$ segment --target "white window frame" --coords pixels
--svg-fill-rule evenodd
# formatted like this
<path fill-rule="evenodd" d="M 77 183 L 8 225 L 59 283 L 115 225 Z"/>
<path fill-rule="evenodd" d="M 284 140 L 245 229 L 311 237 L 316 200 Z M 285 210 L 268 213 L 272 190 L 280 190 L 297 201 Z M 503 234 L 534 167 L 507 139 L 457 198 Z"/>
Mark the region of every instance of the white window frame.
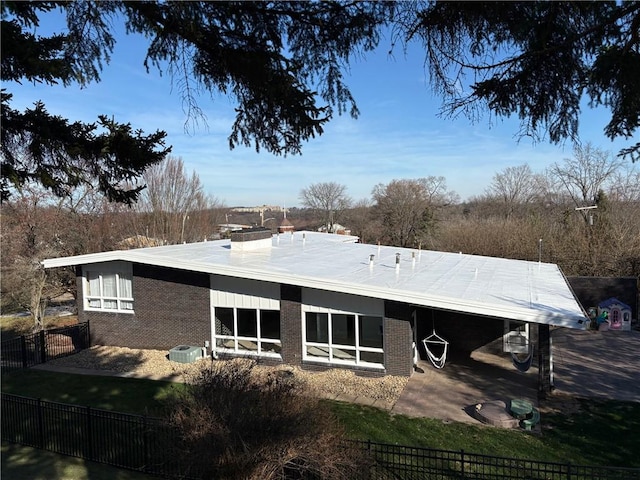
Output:
<path fill-rule="evenodd" d="M 304 306 L 302 314 L 302 335 L 303 361 L 316 362 L 338 365 L 356 366 L 383 370 L 385 366 L 384 335 L 384 317 L 378 314 L 374 314 L 350 312 L 310 306 Z M 344 345 L 333 342 L 333 335 L 332 314 L 347 315 L 354 316 L 355 326 L 355 345 Z M 374 347 L 366 347 L 360 345 L 360 317 L 375 317 L 380 318 L 383 331 L 381 332 L 383 343 L 382 348 Z M 306 320 L 306 313 L 322 313 L 327 314 L 328 343 L 307 341 Z M 383 359 L 382 363 L 365 362 L 361 358 L 361 352 L 381 353 Z M 328 358 L 310 355 L 308 353 L 308 347 L 324 348 L 328 349 Z M 335 351 L 344 350 L 355 351 L 355 358 L 352 360 L 345 359 L 335 355 Z"/>
<path fill-rule="evenodd" d="M 214 348 L 216 352 L 234 354 L 276 358 L 281 359 L 282 357 L 281 353 L 269 351 L 262 351 L 262 342 L 278 345 L 281 351 L 282 346 L 280 338 L 276 339 L 261 336 L 261 311 L 276 311 L 280 316 L 280 310 L 245 307 L 214 306 L 213 311 L 214 318 L 213 339 Z M 254 310 L 256 313 L 256 337 L 244 336 L 237 335 L 238 329 L 238 309 L 247 310 Z M 221 335 L 216 333 L 216 308 L 232 309 L 233 313 L 233 323 L 234 335 Z M 255 350 L 239 348 L 240 341 L 255 342 L 257 346 Z M 218 345 L 218 340 L 233 341 L 233 348 L 230 348 Z M 280 333 L 282 336 L 282 329 Z"/>
<path fill-rule="evenodd" d="M 87 265 L 83 267 L 83 291 L 84 307 L 85 311 L 94 311 L 114 313 L 121 313 L 134 314 L 133 279 L 131 264 L 118 262 L 114 265 L 108 264 L 99 264 Z M 105 276 L 115 276 L 115 282 L 116 296 L 105 295 Z M 97 277 L 99 294 L 91 292 L 90 285 L 90 281 L 93 276 Z M 124 294 L 121 282 L 129 281 L 130 296 Z M 115 308 L 110 308 L 105 305 L 115 302 Z M 98 302 L 97 306 L 91 304 Z"/>

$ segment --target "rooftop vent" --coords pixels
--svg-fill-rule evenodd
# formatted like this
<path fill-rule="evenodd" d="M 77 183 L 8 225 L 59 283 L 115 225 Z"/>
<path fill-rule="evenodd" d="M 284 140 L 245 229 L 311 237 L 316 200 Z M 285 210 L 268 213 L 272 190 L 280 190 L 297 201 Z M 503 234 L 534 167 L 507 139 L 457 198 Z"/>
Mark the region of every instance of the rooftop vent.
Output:
<path fill-rule="evenodd" d="M 237 231 L 231 233 L 231 247 L 232 251 L 245 251 L 270 248 L 272 244 L 272 235 L 270 230 L 263 227 L 253 227 L 255 228 L 244 229 Z"/>
<path fill-rule="evenodd" d="M 192 363 L 202 357 L 202 347 L 183 345 L 179 345 L 169 350 L 169 360 L 180 363 Z"/>

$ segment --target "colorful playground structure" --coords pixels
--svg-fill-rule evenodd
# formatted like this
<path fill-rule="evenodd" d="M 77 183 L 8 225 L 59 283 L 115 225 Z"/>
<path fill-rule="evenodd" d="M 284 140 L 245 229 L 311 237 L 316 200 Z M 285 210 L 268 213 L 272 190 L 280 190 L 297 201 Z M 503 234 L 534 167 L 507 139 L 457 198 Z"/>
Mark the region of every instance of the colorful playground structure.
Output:
<path fill-rule="evenodd" d="M 591 320 L 591 327 L 600 331 L 614 330 L 627 331 L 631 331 L 631 307 L 617 299 L 612 297 L 599 303 L 597 307 L 592 307 L 588 309 L 588 313 Z"/>

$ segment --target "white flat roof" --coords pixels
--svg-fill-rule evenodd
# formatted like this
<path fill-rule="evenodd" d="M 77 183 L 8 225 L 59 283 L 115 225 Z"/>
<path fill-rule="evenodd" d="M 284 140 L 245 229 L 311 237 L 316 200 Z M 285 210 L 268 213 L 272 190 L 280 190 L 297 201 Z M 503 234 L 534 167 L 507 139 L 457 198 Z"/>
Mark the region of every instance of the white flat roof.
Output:
<path fill-rule="evenodd" d="M 273 236 L 271 249 L 247 251 L 232 251 L 228 240 L 123 250 L 43 260 L 44 268 L 78 265 L 119 260 L 185 270 L 287 284 L 396 301 L 422 306 L 484 316 L 555 325 L 581 329 L 585 327 L 587 318 L 559 267 L 554 264 L 453 253 L 355 243 L 358 237 L 312 232 L 296 232 Z M 400 254 L 400 261 L 396 268 L 396 254 Z M 370 255 L 375 256 L 370 267 Z"/>

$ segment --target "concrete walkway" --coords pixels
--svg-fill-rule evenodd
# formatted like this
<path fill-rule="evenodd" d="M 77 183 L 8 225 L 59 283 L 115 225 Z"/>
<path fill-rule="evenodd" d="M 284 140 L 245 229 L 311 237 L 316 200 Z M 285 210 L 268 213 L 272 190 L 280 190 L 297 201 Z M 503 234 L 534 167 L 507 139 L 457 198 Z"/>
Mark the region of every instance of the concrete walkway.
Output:
<path fill-rule="evenodd" d="M 101 376 L 146 379 L 157 381 L 163 381 L 179 383 L 184 382 L 184 377 L 179 374 L 169 376 L 138 374 L 134 372 L 120 372 L 103 369 L 93 369 L 64 366 L 49 362 L 48 363 L 40 364 L 32 366 L 31 368 L 37 370 L 53 371 L 55 372 L 82 375 Z"/>

